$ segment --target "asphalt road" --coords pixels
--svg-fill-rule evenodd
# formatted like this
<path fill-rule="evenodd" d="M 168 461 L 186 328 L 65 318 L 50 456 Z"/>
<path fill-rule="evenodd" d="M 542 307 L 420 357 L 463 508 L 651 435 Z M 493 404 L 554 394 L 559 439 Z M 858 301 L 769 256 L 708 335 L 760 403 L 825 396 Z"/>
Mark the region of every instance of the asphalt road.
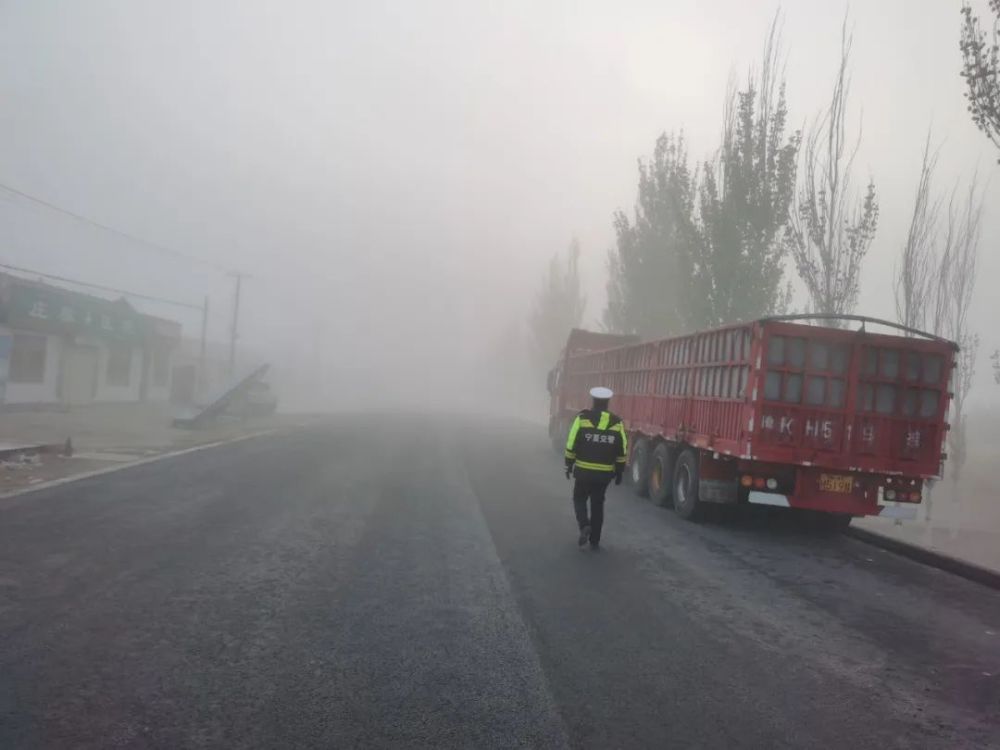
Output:
<path fill-rule="evenodd" d="M 567 483 L 539 428 L 515 422 L 409 415 L 344 417 L 310 428 L 199 452 L 0 501 L 0 748 L 449 748 L 524 747 L 665 748 L 1000 748 L 1000 593 L 842 537 L 817 537 L 782 519 L 741 518 L 691 525 L 621 489 L 610 492 L 603 552 L 578 551 Z"/>

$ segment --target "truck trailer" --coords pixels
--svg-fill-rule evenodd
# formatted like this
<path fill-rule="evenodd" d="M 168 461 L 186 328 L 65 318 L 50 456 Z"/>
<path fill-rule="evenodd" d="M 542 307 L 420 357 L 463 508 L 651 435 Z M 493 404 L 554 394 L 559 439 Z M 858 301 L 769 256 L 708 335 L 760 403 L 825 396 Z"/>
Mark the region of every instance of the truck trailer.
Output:
<path fill-rule="evenodd" d="M 550 411 L 549 432 L 554 444 L 562 444 L 575 413 L 589 406 L 589 388 L 602 384 L 616 392 L 611 407 L 625 422 L 630 448 L 628 477 L 635 492 L 663 505 L 671 502 L 678 515 L 691 521 L 704 515 L 708 504 L 755 504 L 814 510 L 832 527 L 845 527 L 854 516 L 916 517 L 928 481 L 942 475 L 951 379 L 958 349 L 954 342 L 888 322 L 859 316 L 828 317 L 803 315 L 768 318 L 641 344 L 636 338 L 573 330 L 557 365 L 549 374 Z M 895 333 L 868 331 L 869 327 L 890 327 Z"/>

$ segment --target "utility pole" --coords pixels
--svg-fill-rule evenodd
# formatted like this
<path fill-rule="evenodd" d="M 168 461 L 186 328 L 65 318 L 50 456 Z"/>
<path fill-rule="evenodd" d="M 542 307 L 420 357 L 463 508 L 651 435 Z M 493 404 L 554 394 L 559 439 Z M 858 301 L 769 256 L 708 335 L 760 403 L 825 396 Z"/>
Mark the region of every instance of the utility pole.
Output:
<path fill-rule="evenodd" d="M 234 306 L 230 342 L 229 370 L 229 374 L 232 379 L 235 370 L 236 350 L 236 346 L 238 335 L 238 326 L 240 306 L 241 286 L 242 278 L 246 275 L 239 272 L 231 272 L 230 275 L 235 277 L 236 281 L 234 300 Z"/>
<path fill-rule="evenodd" d="M 200 357 L 196 390 L 203 391 L 206 383 L 207 333 L 209 309 L 209 298 L 207 294 L 203 299 L 201 326 L 200 351 Z"/>

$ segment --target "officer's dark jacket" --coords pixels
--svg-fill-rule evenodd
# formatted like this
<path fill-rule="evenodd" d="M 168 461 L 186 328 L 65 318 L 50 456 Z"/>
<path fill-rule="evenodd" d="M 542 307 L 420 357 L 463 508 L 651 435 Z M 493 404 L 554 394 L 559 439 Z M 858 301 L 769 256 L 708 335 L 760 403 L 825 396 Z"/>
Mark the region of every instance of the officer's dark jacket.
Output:
<path fill-rule="evenodd" d="M 576 477 L 592 475 L 610 475 L 618 471 L 623 470 L 627 455 L 627 437 L 621 418 L 609 411 L 585 410 L 577 415 L 568 433 L 565 455 L 567 466 L 575 466 Z"/>

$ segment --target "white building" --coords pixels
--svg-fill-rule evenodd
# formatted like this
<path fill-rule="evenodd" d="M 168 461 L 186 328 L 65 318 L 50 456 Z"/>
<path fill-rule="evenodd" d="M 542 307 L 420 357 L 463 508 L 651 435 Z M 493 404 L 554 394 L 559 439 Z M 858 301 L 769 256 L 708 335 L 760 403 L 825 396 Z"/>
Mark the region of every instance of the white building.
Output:
<path fill-rule="evenodd" d="M 170 396 L 171 361 L 181 335 L 181 324 L 139 313 L 123 299 L 113 301 L 0 273 L 0 404 L 56 404 L 75 405 L 95 402 L 164 401 Z"/>

